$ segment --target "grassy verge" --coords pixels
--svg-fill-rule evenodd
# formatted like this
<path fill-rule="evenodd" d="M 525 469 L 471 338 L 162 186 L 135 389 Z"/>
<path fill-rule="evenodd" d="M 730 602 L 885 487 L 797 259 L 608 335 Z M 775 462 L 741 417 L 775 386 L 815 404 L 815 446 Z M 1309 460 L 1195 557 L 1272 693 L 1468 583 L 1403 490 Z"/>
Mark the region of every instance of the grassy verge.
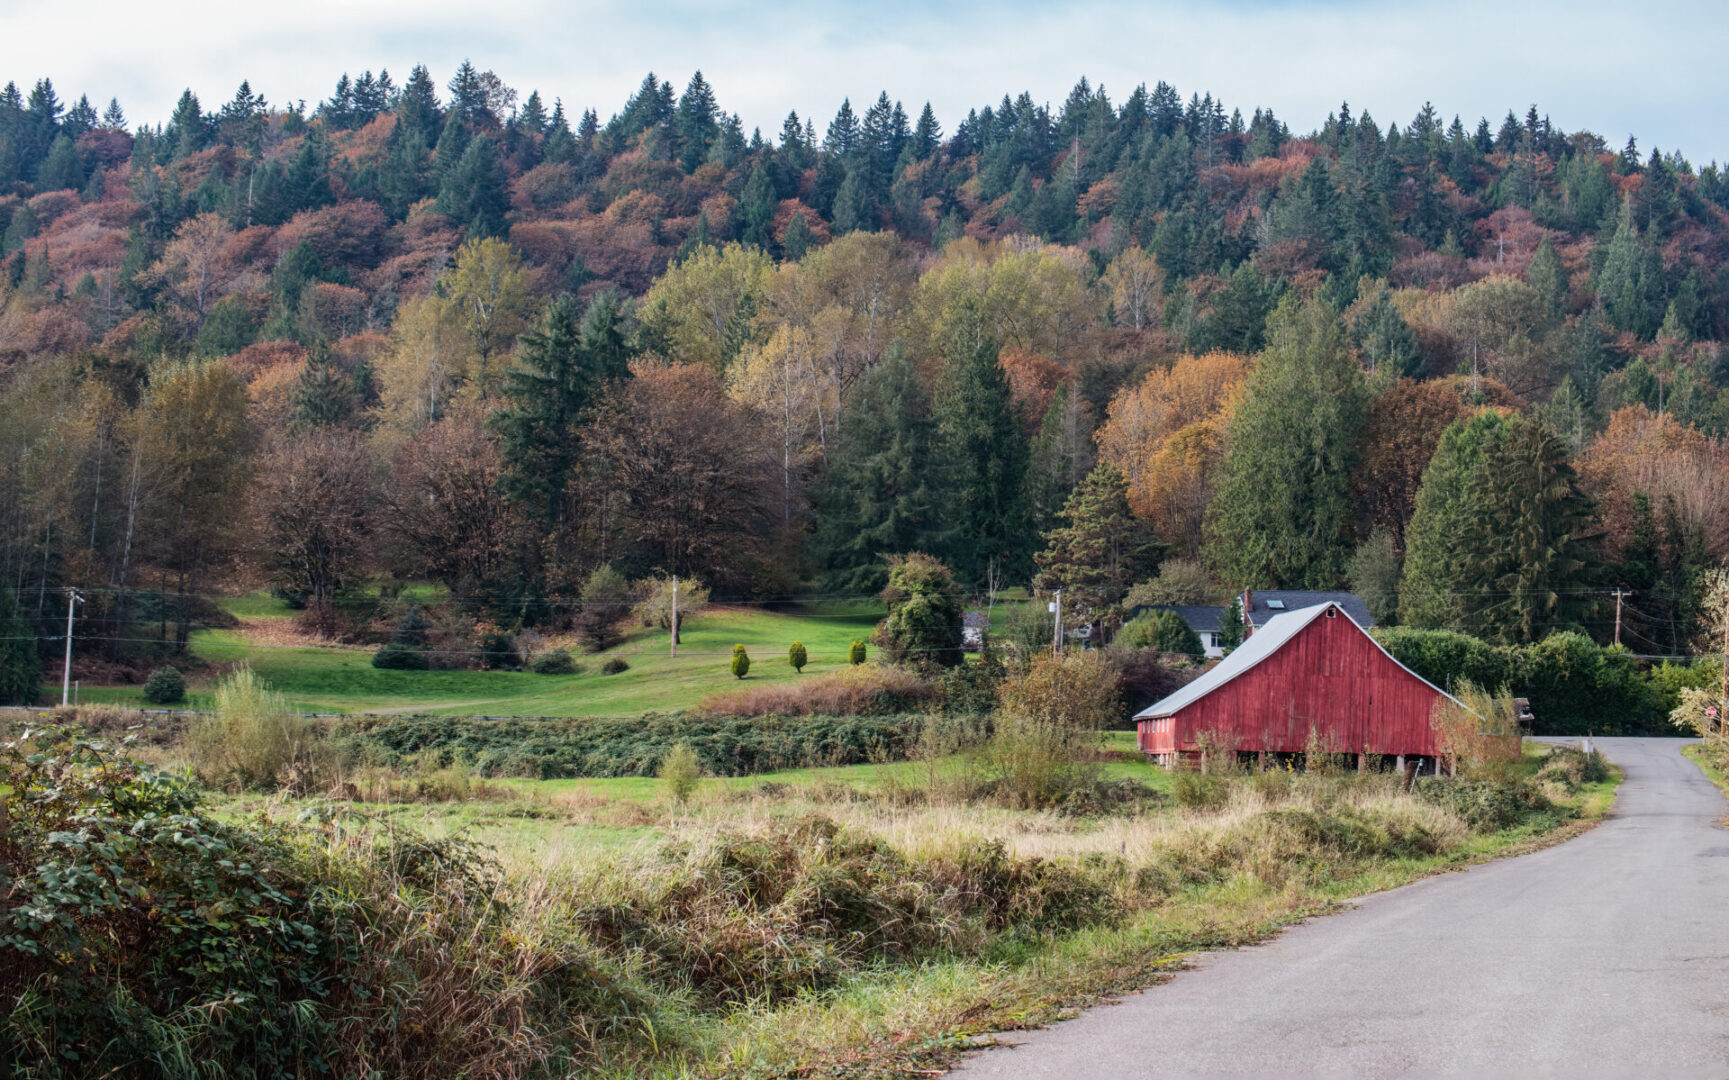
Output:
<path fill-rule="evenodd" d="M 515 896 L 549 898 L 554 923 L 591 927 L 597 903 L 610 913 L 599 936 L 638 935 L 606 953 L 605 965 L 633 988 L 642 1009 L 631 1031 L 596 1044 L 585 1068 L 603 1076 L 891 1077 L 939 1069 L 986 1033 L 1042 1024 L 1112 995 L 1161 981 L 1199 950 L 1248 944 L 1360 895 L 1561 840 L 1604 816 L 1620 776 L 1572 783 L 1548 766 L 1553 748 L 1534 747 L 1519 768 L 1524 784 L 1545 786 L 1548 805 L 1503 828 L 1478 831 L 1437 801 L 1403 793 L 1386 777 L 1276 775 L 1220 779 L 1206 790 L 1125 754 L 1108 766 L 1113 778 L 1143 782 L 1155 796 L 1141 812 L 1086 817 L 930 800 L 918 795 L 949 762 L 897 762 L 708 779 L 692 802 L 674 807 L 660 782 L 649 778 L 490 781 L 455 801 L 374 805 L 377 820 L 432 836 L 473 838 L 497 852 Z M 871 924 L 846 930 L 847 917 L 889 902 L 878 879 L 842 849 L 893 860 L 895 880 L 919 882 L 967 862 L 992 844 L 1014 865 L 1065 870 L 1103 908 L 1045 925 L 999 926 L 821 965 L 876 932 Z M 748 971 L 746 992 L 682 976 L 695 956 Z M 224 816 L 277 815 L 294 804 L 255 797 L 225 801 Z M 837 854 L 814 859 L 806 842 L 816 821 Z M 731 873 L 755 882 L 738 894 L 713 895 Z M 775 943 L 768 956 L 746 943 L 765 936 Z M 773 860 L 727 853 L 774 849 Z M 943 916 L 968 927 L 975 912 Z"/>

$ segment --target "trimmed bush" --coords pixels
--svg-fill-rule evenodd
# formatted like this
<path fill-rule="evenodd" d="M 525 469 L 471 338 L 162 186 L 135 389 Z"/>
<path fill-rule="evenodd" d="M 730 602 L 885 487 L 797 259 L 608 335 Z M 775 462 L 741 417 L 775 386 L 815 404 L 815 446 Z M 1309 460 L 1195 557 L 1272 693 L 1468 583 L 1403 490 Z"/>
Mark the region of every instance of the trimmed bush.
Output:
<path fill-rule="evenodd" d="M 854 639 L 849 646 L 849 663 L 855 666 L 864 664 L 867 659 L 867 643 L 861 639 Z"/>
<path fill-rule="evenodd" d="M 603 675 L 613 675 L 629 670 L 630 666 L 624 658 L 615 656 L 608 659 L 603 663 L 600 669 Z"/>
<path fill-rule="evenodd" d="M 747 676 L 750 668 L 751 662 L 743 644 L 735 644 L 730 664 L 731 673 L 741 680 Z"/>
<path fill-rule="evenodd" d="M 394 641 L 383 646 L 374 653 L 371 660 L 371 666 L 377 669 L 394 670 L 426 670 L 430 667 L 427 651 L 401 642 Z"/>
<path fill-rule="evenodd" d="M 161 666 L 151 672 L 143 686 L 143 697 L 150 703 L 160 705 L 174 704 L 184 701 L 186 693 L 186 685 L 184 677 L 179 670 L 171 666 Z"/>
<path fill-rule="evenodd" d="M 577 674 L 580 670 L 569 652 L 564 649 L 550 649 L 542 652 L 535 656 L 528 666 L 534 674 L 549 675 L 568 675 Z"/>
<path fill-rule="evenodd" d="M 795 672 L 802 673 L 802 669 L 808 662 L 808 653 L 805 646 L 801 642 L 795 641 L 788 650 L 789 665 L 794 666 Z"/>

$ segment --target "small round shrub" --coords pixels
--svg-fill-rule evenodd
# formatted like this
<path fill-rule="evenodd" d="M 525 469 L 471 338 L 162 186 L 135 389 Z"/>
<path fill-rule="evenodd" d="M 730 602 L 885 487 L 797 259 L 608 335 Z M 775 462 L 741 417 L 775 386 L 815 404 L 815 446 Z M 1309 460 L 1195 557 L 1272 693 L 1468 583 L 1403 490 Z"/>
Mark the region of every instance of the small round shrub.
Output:
<path fill-rule="evenodd" d="M 493 631 L 484 635 L 481 642 L 481 652 L 486 668 L 493 670 L 521 670 L 522 660 L 511 634 L 501 631 Z"/>
<path fill-rule="evenodd" d="M 747 676 L 751 662 L 743 644 L 735 644 L 730 664 L 730 670 L 736 677 L 742 680 Z"/>
<path fill-rule="evenodd" d="M 398 670 L 427 670 L 429 666 L 428 656 L 424 650 L 399 642 L 392 642 L 383 646 L 373 654 L 371 664 L 375 669 Z"/>
<path fill-rule="evenodd" d="M 184 677 L 180 671 L 171 666 L 163 666 L 152 670 L 143 687 L 143 695 L 147 701 L 153 704 L 164 705 L 181 702 L 185 699 L 186 685 Z"/>
<path fill-rule="evenodd" d="M 851 642 L 849 649 L 849 663 L 855 666 L 865 664 L 867 657 L 867 646 L 865 641 L 861 639 L 856 639 Z"/>
<path fill-rule="evenodd" d="M 1115 644 L 1124 649 L 1151 649 L 1161 653 L 1186 655 L 1198 659 L 1204 655 L 1204 647 L 1199 637 L 1175 611 L 1164 609 L 1145 612 L 1124 624 L 1115 640 Z"/>
<path fill-rule="evenodd" d="M 808 653 L 806 647 L 800 642 L 796 641 L 790 646 L 788 657 L 790 665 L 794 667 L 796 672 L 802 673 L 802 669 L 808 662 Z"/>
<path fill-rule="evenodd" d="M 551 649 L 542 652 L 535 656 L 528 666 L 534 674 L 551 675 L 569 675 L 578 673 L 578 668 L 571 654 L 566 649 Z"/>
<path fill-rule="evenodd" d="M 601 672 L 606 675 L 612 675 L 628 670 L 630 666 L 622 657 L 611 657 L 601 667 Z"/>

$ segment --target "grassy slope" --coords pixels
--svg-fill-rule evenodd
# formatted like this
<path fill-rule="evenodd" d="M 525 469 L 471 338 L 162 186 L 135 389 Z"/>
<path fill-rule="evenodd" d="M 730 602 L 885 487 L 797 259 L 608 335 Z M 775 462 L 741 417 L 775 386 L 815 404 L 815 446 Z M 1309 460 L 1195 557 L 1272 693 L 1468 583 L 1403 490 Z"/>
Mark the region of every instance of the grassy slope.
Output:
<path fill-rule="evenodd" d="M 787 613 L 744 608 L 713 608 L 687 623 L 677 658 L 670 657 L 666 632 L 639 628 L 621 645 L 603 654 L 580 656 L 581 675 L 543 676 L 525 672 L 389 671 L 370 667 L 370 652 L 360 649 L 251 645 L 229 630 L 196 633 L 193 650 L 207 660 L 226 662 L 247 661 L 270 685 L 307 710 L 335 712 L 377 710 L 555 716 L 622 715 L 693 707 L 703 697 L 739 686 L 728 670 L 733 644 L 744 643 L 753 660 L 749 681 L 784 681 L 798 677 L 785 658 L 794 639 L 805 643 L 810 657 L 806 675 L 844 666 L 850 641 L 868 637 L 882 613 L 874 604 L 802 609 Z M 290 612 L 268 597 L 256 594 L 227 602 L 228 609 L 245 619 L 284 618 Z M 128 688 L 85 688 L 82 700 L 132 705 L 143 704 L 140 690 Z M 628 661 L 630 670 L 610 676 L 600 674 L 600 664 L 614 655 Z M 204 696 L 195 690 L 190 704 L 201 705 Z"/>

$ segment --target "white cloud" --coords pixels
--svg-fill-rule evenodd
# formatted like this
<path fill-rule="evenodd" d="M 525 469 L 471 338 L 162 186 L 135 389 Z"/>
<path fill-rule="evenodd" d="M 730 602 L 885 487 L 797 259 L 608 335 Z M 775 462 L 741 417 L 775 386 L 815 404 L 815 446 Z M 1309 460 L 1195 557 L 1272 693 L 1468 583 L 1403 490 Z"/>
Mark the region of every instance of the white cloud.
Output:
<path fill-rule="evenodd" d="M 342 72 L 388 67 L 400 81 L 414 62 L 426 62 L 441 83 L 465 56 L 516 86 L 610 115 L 651 68 L 680 87 L 700 66 L 727 108 L 771 134 L 792 107 L 824 126 L 844 95 L 861 105 L 885 88 L 914 111 L 928 98 L 949 130 L 967 110 L 1022 90 L 1057 104 L 1083 72 L 1119 100 L 1138 82 L 1171 81 L 1184 93 L 1210 91 L 1233 107 L 1270 106 L 1298 131 L 1314 128 L 1343 99 L 1382 122 L 1407 122 L 1426 99 L 1471 123 L 1536 104 L 1564 128 L 1595 130 L 1616 145 L 1635 132 L 1643 146 L 1679 147 L 1697 162 L 1729 157 L 1729 122 L 1717 106 L 1729 84 L 1718 54 L 1728 20 L 1720 8 L 1693 0 L 1652 0 L 1635 8 L 1598 2 L 1274 2 L 1197 5 L 1166 0 L 1048 4 L 764 3 L 555 3 L 550 0 L 379 0 L 363 4 L 321 0 L 245 7 L 203 0 L 163 7 L 108 0 L 78 6 L 27 0 L 0 11 L 0 73 L 24 84 L 47 73 L 64 96 L 119 97 L 134 120 L 162 120 L 188 83 L 211 106 L 227 98 L 243 77 L 272 101 L 322 98 Z"/>

